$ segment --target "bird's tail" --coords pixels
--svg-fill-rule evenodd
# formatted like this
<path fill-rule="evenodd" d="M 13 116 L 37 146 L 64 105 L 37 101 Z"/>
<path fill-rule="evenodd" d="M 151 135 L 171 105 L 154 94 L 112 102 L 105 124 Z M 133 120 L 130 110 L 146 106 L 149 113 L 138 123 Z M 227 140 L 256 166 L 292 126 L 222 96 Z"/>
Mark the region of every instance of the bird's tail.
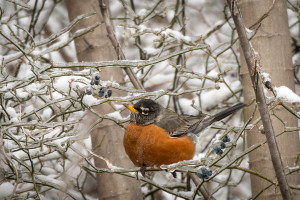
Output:
<path fill-rule="evenodd" d="M 246 106 L 246 104 L 240 103 L 238 104 L 237 104 L 218 113 L 210 117 L 211 119 L 211 124 L 217 121 L 219 121 L 232 114 L 245 106 Z"/>
<path fill-rule="evenodd" d="M 212 116 L 208 117 L 204 119 L 203 119 L 194 132 L 194 133 L 198 133 L 202 131 L 204 129 L 209 126 L 213 123 L 217 121 L 219 121 L 232 114 L 242 108 L 246 106 L 246 104 L 240 103 L 237 104 L 220 112 Z"/>

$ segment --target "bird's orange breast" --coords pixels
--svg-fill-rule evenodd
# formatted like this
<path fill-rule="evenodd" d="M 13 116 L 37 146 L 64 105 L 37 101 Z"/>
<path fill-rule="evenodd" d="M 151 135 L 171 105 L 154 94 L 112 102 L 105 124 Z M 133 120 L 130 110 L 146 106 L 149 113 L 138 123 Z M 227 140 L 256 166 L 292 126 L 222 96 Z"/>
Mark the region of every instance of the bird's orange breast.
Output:
<path fill-rule="evenodd" d="M 159 166 L 163 164 L 170 164 L 185 160 L 189 160 L 192 159 L 195 152 L 195 145 L 189 137 L 185 136 L 177 138 L 173 138 L 168 135 L 163 129 L 153 124 L 147 125 L 138 125 L 134 123 L 130 123 L 126 129 L 123 141 L 124 146 L 126 152 L 133 163 L 137 166 L 142 166 L 143 164 L 147 166 Z"/>

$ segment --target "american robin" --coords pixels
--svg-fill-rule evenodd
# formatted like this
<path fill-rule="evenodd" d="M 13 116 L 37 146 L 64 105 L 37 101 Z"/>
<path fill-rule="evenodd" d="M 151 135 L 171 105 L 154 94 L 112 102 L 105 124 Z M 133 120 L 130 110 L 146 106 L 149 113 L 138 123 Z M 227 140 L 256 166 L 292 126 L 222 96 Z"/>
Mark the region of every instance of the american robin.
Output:
<path fill-rule="evenodd" d="M 184 115 L 180 115 L 168 109 L 161 106 L 161 105 L 150 99 L 143 99 L 133 105 L 127 104 L 123 105 L 131 111 L 130 122 L 126 129 L 123 141 L 126 153 L 134 164 L 139 167 L 148 167 L 159 166 L 163 164 L 170 164 L 185 160 L 189 160 L 193 158 L 195 151 L 195 143 L 186 135 L 189 133 L 197 134 L 198 133 L 213 123 L 226 117 L 245 106 L 245 104 L 239 103 L 212 116 L 207 116 L 203 114 L 198 116 Z"/>

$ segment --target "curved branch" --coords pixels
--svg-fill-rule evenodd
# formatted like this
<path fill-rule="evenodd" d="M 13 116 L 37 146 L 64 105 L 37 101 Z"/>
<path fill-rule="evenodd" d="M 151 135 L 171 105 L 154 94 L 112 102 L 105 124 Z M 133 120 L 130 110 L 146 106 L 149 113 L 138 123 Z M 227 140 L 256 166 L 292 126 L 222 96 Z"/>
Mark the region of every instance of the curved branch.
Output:
<path fill-rule="evenodd" d="M 114 33 L 113 27 L 112 25 L 108 14 L 107 7 L 104 0 L 99 0 L 99 3 L 103 19 L 105 24 L 109 39 L 110 39 L 115 50 L 117 54 L 118 58 L 118 60 L 124 60 L 126 59 L 124 54 L 116 37 Z M 136 89 L 144 89 L 143 87 L 133 72 L 130 68 L 123 68 L 132 83 Z"/>

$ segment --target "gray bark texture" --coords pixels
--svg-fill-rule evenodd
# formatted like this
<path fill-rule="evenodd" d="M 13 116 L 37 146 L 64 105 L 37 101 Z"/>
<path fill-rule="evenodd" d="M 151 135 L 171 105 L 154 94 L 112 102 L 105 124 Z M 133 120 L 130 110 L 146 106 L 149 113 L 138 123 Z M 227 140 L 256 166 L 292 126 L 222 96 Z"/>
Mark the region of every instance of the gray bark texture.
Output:
<path fill-rule="evenodd" d="M 293 73 L 292 58 L 290 42 L 290 37 L 287 14 L 286 1 L 282 0 L 277 0 L 272 8 L 273 0 L 267 0 L 263 1 L 257 0 L 240 0 L 238 2 L 243 17 L 244 23 L 247 28 L 254 24 L 271 8 L 269 14 L 262 22 L 260 27 L 251 42 L 255 50 L 260 56 L 262 70 L 270 74 L 273 83 L 277 86 L 284 85 L 295 91 Z M 297 132 L 288 132 L 276 138 L 285 171 L 285 173 L 289 172 L 287 167 L 292 167 L 300 150 L 299 136 Z M 268 146 L 265 145 L 250 154 L 250 169 L 251 169 L 273 180 L 276 180 Z M 288 112 L 281 106 L 276 106 L 275 111 L 277 116 L 284 121 L 284 124 L 272 114 L 271 118 L 275 135 L 283 131 L 285 126 L 297 127 L 297 120 L 292 114 Z M 241 73 L 245 99 L 245 103 L 250 103 L 255 97 L 254 91 L 251 82 L 248 69 L 242 52 L 241 59 L 242 68 Z M 258 129 L 261 123 L 256 127 L 247 133 L 248 147 L 266 140 L 266 135 L 261 134 Z M 270 184 L 270 183 L 256 176 L 251 176 L 252 196 L 254 197 Z M 279 188 L 272 186 L 262 193 L 258 199 L 282 199 Z M 287 176 L 287 181 L 290 186 L 300 184 L 300 177 L 298 172 Z M 253 114 L 254 105 L 247 108 L 245 114 L 247 119 Z M 292 190 L 294 199 L 300 199 L 299 191 Z M 257 111 L 254 118 L 260 117 Z"/>
<path fill-rule="evenodd" d="M 92 140 L 93 152 L 104 157 L 109 159 L 112 164 L 122 167 L 133 167 L 133 165 L 125 153 L 123 146 L 123 138 L 124 130 L 119 126 L 108 120 L 103 120 L 98 127 L 92 130 L 91 133 L 87 132 L 84 134 L 91 134 Z M 75 46 L 76 48 L 78 61 L 95 61 L 116 60 L 117 58 L 116 54 L 108 37 L 104 23 L 102 25 L 86 35 L 75 40 Z M 97 186 L 99 199 L 129 200 L 136 199 L 143 199 L 139 181 L 122 175 L 114 174 L 101 173 L 97 175 Z M 96 15 L 83 21 L 76 25 L 74 31 L 102 21 L 102 17 L 98 1 L 94 0 L 83 1 L 79 0 L 66 0 L 66 3 L 70 20 L 72 20 L 79 15 L 94 12 L 96 12 Z M 117 82 L 123 82 L 124 74 L 121 68 L 102 68 L 100 75 L 102 80 L 109 80 Z M 90 112 L 84 121 L 83 131 L 88 131 L 88 127 L 96 121 L 97 117 Z M 100 115 L 112 112 L 112 108 L 106 104 L 95 108 Z M 107 166 L 105 162 L 100 159 L 94 157 L 95 165 L 100 168 L 106 168 Z M 126 95 L 125 93 L 118 91 L 113 91 L 113 96 L 119 96 Z"/>

